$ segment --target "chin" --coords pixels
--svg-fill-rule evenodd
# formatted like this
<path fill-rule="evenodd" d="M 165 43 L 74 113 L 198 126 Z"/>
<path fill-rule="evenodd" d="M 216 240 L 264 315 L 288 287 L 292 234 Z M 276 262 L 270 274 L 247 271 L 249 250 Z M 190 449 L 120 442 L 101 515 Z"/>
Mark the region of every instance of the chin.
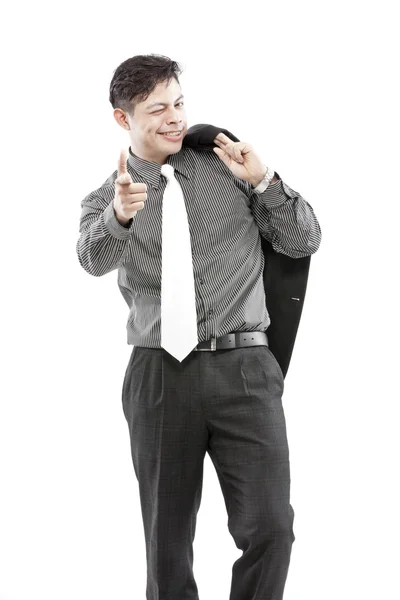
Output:
<path fill-rule="evenodd" d="M 166 145 L 168 149 L 169 148 L 170 153 L 175 153 L 181 150 L 183 143 L 184 138 L 186 134 L 186 131 L 182 137 L 182 139 L 174 143 L 173 144 L 168 142 L 162 145 L 164 149 Z"/>

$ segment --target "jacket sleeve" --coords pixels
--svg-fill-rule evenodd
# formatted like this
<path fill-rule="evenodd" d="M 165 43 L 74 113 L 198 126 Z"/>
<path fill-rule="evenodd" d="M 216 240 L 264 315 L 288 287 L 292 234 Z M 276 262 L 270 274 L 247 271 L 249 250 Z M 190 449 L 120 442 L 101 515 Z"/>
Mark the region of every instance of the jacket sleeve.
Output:
<path fill-rule="evenodd" d="M 76 245 L 76 249 L 80 265 L 90 274 L 94 276 L 101 276 L 118 268 L 122 263 L 127 253 L 132 228 L 133 219 L 128 229 L 120 224 L 116 218 L 113 205 L 114 191 L 114 186 L 106 186 L 92 192 L 81 201 L 80 236 Z"/>
<path fill-rule="evenodd" d="M 270 184 L 264 192 L 260 193 L 255 192 L 253 187 L 248 182 L 240 180 L 245 187 L 245 192 L 250 200 L 252 213 L 262 236 L 270 243 L 275 251 L 293 258 L 299 258 L 311 255 L 318 250 L 321 240 L 321 229 L 312 207 L 299 193 L 295 191 L 282 181 L 278 173 L 275 173 L 278 178 L 277 182 Z"/>

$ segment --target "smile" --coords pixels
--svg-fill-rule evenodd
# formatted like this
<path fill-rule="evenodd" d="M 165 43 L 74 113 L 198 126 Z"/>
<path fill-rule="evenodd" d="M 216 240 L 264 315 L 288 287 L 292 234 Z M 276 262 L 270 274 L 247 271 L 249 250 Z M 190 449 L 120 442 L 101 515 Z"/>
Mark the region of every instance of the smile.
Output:
<path fill-rule="evenodd" d="M 180 132 L 176 134 L 168 133 L 162 133 L 159 135 L 162 135 L 167 138 L 176 141 L 181 139 L 182 137 L 183 131 Z"/>

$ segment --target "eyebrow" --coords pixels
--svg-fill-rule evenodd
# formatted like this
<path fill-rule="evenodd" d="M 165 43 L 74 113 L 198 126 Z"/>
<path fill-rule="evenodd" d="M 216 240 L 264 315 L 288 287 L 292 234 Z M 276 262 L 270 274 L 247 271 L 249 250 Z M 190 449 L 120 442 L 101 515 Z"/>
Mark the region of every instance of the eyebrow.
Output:
<path fill-rule="evenodd" d="M 147 111 L 148 110 L 154 107 L 159 105 L 162 106 L 168 106 L 168 104 L 167 103 L 157 102 L 152 104 L 151 104 L 146 107 Z M 182 93 L 175 101 L 175 103 L 179 100 L 185 96 Z"/>

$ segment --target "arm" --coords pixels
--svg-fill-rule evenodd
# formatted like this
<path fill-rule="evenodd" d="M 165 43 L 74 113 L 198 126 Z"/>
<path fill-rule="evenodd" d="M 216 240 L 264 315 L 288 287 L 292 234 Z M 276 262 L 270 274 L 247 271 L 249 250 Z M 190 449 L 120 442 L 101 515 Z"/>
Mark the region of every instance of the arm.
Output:
<path fill-rule="evenodd" d="M 252 213 L 262 236 L 271 243 L 274 250 L 293 258 L 299 258 L 311 255 L 318 250 L 321 239 L 321 229 L 312 208 L 302 197 L 281 180 L 279 174 L 275 173 L 277 179 L 274 184 L 274 177 L 264 192 L 258 193 L 253 190 L 262 179 L 265 173 L 265 164 L 256 153 L 251 145 L 246 142 L 234 142 L 221 131 L 213 140 L 217 146 L 212 149 L 230 170 L 235 178 L 236 184 L 250 199 Z"/>
<path fill-rule="evenodd" d="M 282 181 L 278 173 L 275 173 L 274 178 L 266 190 L 259 194 L 254 191 L 254 187 L 248 182 L 239 179 L 243 185 L 251 203 L 251 209 L 261 235 L 271 243 L 274 250 L 294 258 L 299 258 L 313 254 L 318 250 L 321 240 L 321 229 L 318 221 L 310 204 L 299 194 Z"/>
<path fill-rule="evenodd" d="M 82 210 L 80 220 L 80 236 L 76 245 L 76 250 L 80 264 L 88 273 L 94 276 L 101 276 L 118 268 L 122 263 L 127 251 L 132 229 L 133 218 L 124 226 L 117 220 L 113 206 L 114 186 L 107 186 L 92 192 L 81 201 Z"/>

